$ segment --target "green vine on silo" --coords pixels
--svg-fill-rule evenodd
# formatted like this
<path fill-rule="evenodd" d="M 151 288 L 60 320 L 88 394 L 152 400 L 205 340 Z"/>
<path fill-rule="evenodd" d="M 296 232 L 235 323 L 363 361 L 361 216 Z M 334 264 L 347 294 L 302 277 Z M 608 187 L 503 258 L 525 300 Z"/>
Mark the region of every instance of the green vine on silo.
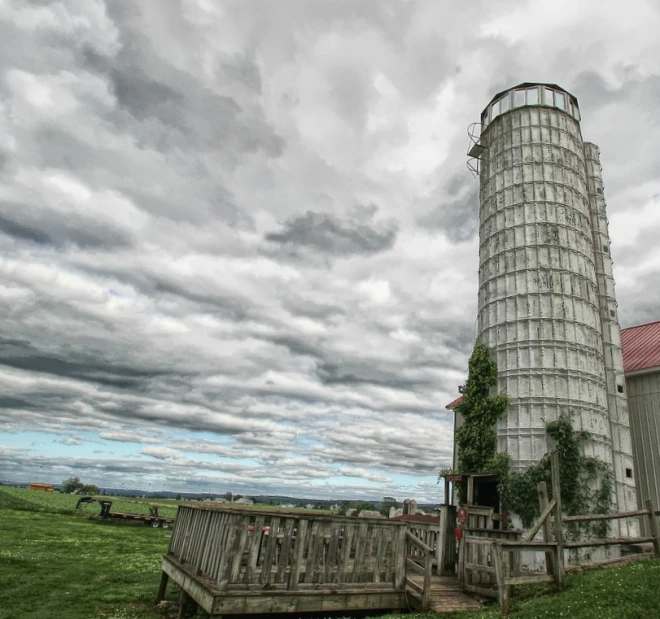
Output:
<path fill-rule="evenodd" d="M 503 509 L 519 515 L 525 528 L 531 527 L 540 514 L 538 499 L 538 484 L 543 480 L 552 493 L 552 480 L 549 454 L 544 456 L 539 463 L 521 473 L 511 472 L 511 457 L 505 453 L 497 453 L 496 423 L 504 414 L 508 405 L 508 397 L 504 394 L 491 395 L 491 389 L 497 385 L 497 366 L 488 348 L 480 343 L 476 343 L 468 365 L 468 377 L 465 385 L 458 388 L 463 398 L 454 410 L 462 416 L 462 424 L 456 431 L 455 439 L 458 458 L 458 470 L 443 469 L 439 474 L 439 480 L 451 473 L 469 474 L 490 473 L 499 475 L 499 490 Z M 597 458 L 583 455 L 583 446 L 591 437 L 587 431 L 574 430 L 570 412 L 565 412 L 555 421 L 545 424 L 548 435 L 555 443 L 558 454 L 563 512 L 568 515 L 604 514 L 610 512 L 613 484 L 611 467 Z M 567 536 L 573 539 L 585 534 L 604 537 L 608 534 L 608 521 L 597 521 L 593 523 L 570 523 L 567 527 Z M 464 505 L 466 499 L 466 485 L 458 482 L 459 502 Z"/>
<path fill-rule="evenodd" d="M 547 435 L 556 443 L 556 450 L 558 454 L 562 510 L 565 515 L 605 514 L 611 512 L 611 500 L 613 488 L 613 477 L 611 467 L 597 458 L 583 455 L 583 445 L 592 438 L 588 432 L 574 429 L 570 413 L 563 413 L 557 420 L 546 424 Z M 524 527 L 531 527 L 540 514 L 538 499 L 538 484 L 542 481 L 546 483 L 551 499 L 552 497 L 552 479 L 550 457 L 547 453 L 538 463 L 521 473 L 508 473 L 501 477 L 501 489 L 505 499 L 506 508 L 520 517 Z M 576 539 L 586 533 L 596 537 L 606 537 L 609 530 L 608 521 L 595 521 L 591 523 L 566 523 L 567 539 Z"/>
<path fill-rule="evenodd" d="M 496 456 L 497 442 L 495 423 L 505 414 L 508 404 L 508 397 L 503 394 L 491 395 L 491 389 L 497 385 L 497 366 L 486 346 L 477 342 L 468 363 L 468 378 L 464 386 L 458 387 L 463 399 L 456 407 L 456 411 L 462 415 L 462 423 L 456 432 L 456 441 L 458 452 L 458 464 L 460 469 L 467 473 L 475 473 L 485 469 L 487 464 Z"/>
<path fill-rule="evenodd" d="M 497 436 L 495 430 L 496 422 L 505 414 L 509 399 L 503 394 L 491 395 L 491 389 L 497 385 L 497 366 L 486 346 L 477 342 L 468 363 L 468 377 L 466 383 L 458 388 L 463 398 L 454 410 L 462 416 L 462 424 L 457 428 L 455 438 L 459 471 L 464 474 L 482 472 L 491 468 L 497 455 Z M 460 502 L 465 502 L 466 487 L 462 483 L 459 487 Z M 449 471 L 440 471 L 441 478 Z"/>

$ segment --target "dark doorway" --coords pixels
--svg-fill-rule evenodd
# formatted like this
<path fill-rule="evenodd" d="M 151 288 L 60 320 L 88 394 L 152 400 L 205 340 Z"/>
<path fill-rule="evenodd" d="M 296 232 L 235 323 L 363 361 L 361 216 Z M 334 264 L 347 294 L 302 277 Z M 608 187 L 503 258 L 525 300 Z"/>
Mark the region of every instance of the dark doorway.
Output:
<path fill-rule="evenodd" d="M 479 506 L 492 508 L 495 513 L 500 513 L 499 479 L 495 476 L 481 477 L 474 478 L 474 503 Z M 494 528 L 499 528 L 499 521 L 494 521 Z"/>

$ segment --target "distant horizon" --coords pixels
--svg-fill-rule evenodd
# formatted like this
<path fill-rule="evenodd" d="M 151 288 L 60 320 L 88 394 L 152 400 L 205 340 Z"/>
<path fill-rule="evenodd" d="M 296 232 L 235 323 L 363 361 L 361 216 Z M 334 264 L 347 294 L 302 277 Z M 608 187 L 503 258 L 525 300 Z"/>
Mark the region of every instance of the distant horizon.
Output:
<path fill-rule="evenodd" d="M 246 498 L 268 498 L 289 499 L 302 502 L 315 502 L 332 503 L 355 502 L 367 502 L 377 504 L 383 504 L 383 496 L 379 499 L 362 497 L 349 499 L 331 498 L 310 497 L 290 495 L 272 494 L 263 494 L 246 492 L 248 493 L 235 493 Z M 203 495 L 221 497 L 228 492 L 186 491 L 158 490 L 149 491 L 138 488 L 123 488 L 111 486 L 98 486 L 100 492 L 105 490 L 131 492 L 149 494 L 160 494 L 164 493 L 176 495 L 184 495 L 189 494 L 199 496 Z M 28 486 L 31 484 L 39 483 L 59 487 L 63 485 L 62 482 L 32 481 L 27 482 L 15 480 L 0 480 L 0 486 Z M 398 503 L 403 503 L 405 499 L 412 499 L 416 502 L 418 506 L 425 506 L 429 507 L 442 504 L 440 502 L 436 503 L 430 502 L 431 503 L 417 501 L 414 497 L 406 497 L 402 500 L 396 499 Z"/>

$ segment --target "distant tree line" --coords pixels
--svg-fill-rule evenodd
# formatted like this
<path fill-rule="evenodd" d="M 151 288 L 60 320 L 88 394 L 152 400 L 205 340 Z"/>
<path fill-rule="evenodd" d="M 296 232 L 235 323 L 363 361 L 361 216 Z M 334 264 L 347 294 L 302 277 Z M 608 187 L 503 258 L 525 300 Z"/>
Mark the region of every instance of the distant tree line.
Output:
<path fill-rule="evenodd" d="M 61 491 L 70 494 L 76 491 L 80 493 L 95 495 L 99 493 L 99 487 L 93 484 L 86 484 L 82 483 L 79 477 L 71 477 L 62 482 L 62 486 Z"/>

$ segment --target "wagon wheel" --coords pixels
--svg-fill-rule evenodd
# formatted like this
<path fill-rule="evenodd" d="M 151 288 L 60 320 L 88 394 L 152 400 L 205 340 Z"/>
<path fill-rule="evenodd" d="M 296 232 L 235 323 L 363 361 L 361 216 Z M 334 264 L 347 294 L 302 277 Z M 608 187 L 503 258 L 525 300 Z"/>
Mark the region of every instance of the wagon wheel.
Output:
<path fill-rule="evenodd" d="M 167 528 L 169 527 L 169 523 L 167 522 L 163 522 L 162 525 L 163 528 Z"/>
<path fill-rule="evenodd" d="M 153 528 L 157 528 L 161 526 L 161 525 L 162 524 L 157 521 L 152 521 L 151 525 Z"/>

